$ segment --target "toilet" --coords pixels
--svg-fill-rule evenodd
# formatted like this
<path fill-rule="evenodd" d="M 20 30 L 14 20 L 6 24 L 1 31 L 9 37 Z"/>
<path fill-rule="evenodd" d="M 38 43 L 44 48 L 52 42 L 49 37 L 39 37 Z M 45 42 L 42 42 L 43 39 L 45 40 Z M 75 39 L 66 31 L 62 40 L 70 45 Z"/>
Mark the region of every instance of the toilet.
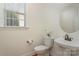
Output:
<path fill-rule="evenodd" d="M 36 46 L 34 49 L 35 53 L 39 55 L 41 55 L 45 54 L 50 55 L 49 51 L 50 53 L 50 49 L 52 49 L 53 45 L 53 38 L 52 38 L 48 36 L 46 36 L 44 40 L 43 39 L 44 43 L 43 45 Z"/>

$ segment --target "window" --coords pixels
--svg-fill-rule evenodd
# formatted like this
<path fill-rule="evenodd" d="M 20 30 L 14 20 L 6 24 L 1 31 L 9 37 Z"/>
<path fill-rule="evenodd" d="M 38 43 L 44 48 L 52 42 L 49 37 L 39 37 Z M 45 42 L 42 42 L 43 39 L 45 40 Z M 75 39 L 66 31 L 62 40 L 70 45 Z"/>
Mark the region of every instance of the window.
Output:
<path fill-rule="evenodd" d="M 25 22 L 25 10 L 24 12 L 25 6 L 24 8 L 25 4 L 23 3 L 8 3 L 6 4 L 5 5 L 4 9 L 5 15 L 5 19 L 4 17 L 5 21 L 5 26 L 15 26 L 13 27 L 17 26 L 21 27 L 25 26 L 24 22 L 25 24 L 24 20 Z"/>
<path fill-rule="evenodd" d="M 24 14 L 12 11 L 8 10 L 5 10 L 5 14 L 6 26 L 24 26 Z"/>

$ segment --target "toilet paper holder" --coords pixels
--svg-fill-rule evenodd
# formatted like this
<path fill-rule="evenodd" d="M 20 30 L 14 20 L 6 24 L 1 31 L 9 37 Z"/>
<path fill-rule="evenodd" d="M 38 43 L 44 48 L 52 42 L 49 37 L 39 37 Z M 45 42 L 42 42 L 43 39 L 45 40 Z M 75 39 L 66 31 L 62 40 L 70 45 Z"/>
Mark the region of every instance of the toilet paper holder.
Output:
<path fill-rule="evenodd" d="M 33 43 L 33 40 L 27 40 L 26 43 L 31 44 Z"/>

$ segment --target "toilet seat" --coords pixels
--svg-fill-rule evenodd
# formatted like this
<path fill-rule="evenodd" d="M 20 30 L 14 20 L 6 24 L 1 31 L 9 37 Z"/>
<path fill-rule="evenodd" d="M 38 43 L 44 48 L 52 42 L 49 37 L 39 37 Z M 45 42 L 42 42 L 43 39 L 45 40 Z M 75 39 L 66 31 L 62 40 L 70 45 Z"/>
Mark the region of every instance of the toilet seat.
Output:
<path fill-rule="evenodd" d="M 49 49 L 50 48 L 44 45 L 41 45 L 34 48 L 35 51 L 41 51 Z"/>

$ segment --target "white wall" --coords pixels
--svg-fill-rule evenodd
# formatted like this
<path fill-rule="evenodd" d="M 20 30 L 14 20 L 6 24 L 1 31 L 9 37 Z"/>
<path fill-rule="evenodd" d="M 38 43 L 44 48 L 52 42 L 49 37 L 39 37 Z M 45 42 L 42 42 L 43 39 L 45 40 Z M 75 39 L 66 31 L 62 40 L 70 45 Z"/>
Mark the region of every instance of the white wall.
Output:
<path fill-rule="evenodd" d="M 63 8 L 63 7 L 61 7 L 62 6 L 62 4 L 46 4 L 46 9 L 44 10 L 44 20 L 43 21 L 44 21 L 44 26 L 47 32 L 52 32 L 52 35 L 53 37 L 59 37 L 59 36 L 62 36 L 64 34 L 64 31 L 61 29 L 61 27 L 60 27 L 60 10 L 61 10 L 61 8 Z M 61 6 L 60 5 L 61 5 Z M 44 8 L 44 7 L 43 7 Z"/>
<path fill-rule="evenodd" d="M 0 28 L 0 55 L 21 55 L 26 53 L 30 51 L 32 51 L 33 47 L 38 45 L 43 42 L 41 42 L 43 33 L 42 20 L 44 20 L 40 17 L 42 17 L 41 14 L 42 13 L 41 10 L 42 9 L 41 4 L 28 4 L 27 7 L 28 11 L 27 9 L 27 16 L 26 16 L 28 21 L 29 27 L 30 28 Z M 28 40 L 32 40 L 30 39 L 34 40 L 34 43 L 31 45 L 29 45 L 25 42 Z"/>

